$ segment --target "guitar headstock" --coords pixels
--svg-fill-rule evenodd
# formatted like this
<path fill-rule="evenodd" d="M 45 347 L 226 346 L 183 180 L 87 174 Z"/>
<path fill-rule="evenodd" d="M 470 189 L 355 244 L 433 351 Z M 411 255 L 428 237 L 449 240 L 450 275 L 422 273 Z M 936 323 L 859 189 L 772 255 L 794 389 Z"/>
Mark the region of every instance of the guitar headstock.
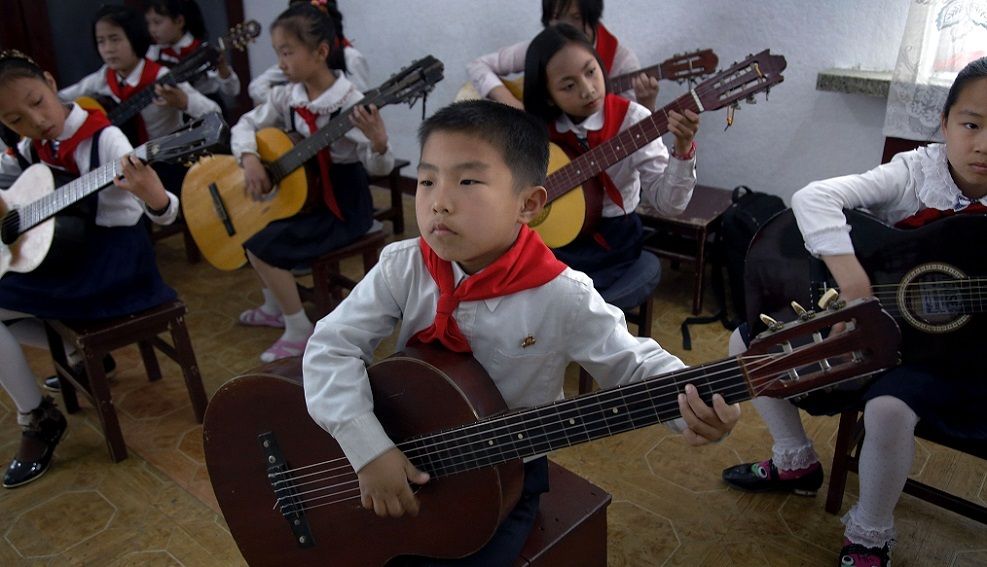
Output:
<path fill-rule="evenodd" d="M 748 56 L 745 60 L 736 63 L 695 87 L 694 91 L 699 98 L 705 110 L 715 110 L 745 99 L 753 100 L 753 95 L 762 91 L 767 92 L 772 86 L 784 81 L 781 73 L 788 65 L 783 55 L 771 55 L 768 49 L 757 54 Z"/>
<path fill-rule="evenodd" d="M 247 46 L 260 35 L 262 27 L 256 20 L 250 20 L 233 26 L 226 35 L 220 38 L 220 49 L 225 50 L 225 49 L 234 48 L 242 51 L 246 50 Z"/>
<path fill-rule="evenodd" d="M 368 92 L 366 98 L 380 106 L 400 102 L 406 102 L 411 106 L 420 97 L 432 90 L 435 84 L 442 80 L 444 67 L 443 63 L 429 54 L 428 56 L 413 62 L 410 66 L 403 68 L 397 73 L 393 75 L 384 83 L 376 89 Z"/>
<path fill-rule="evenodd" d="M 797 321 L 790 323 L 771 322 L 769 329 L 758 335 L 744 354 L 738 357 L 753 395 L 780 398 L 790 398 L 897 365 L 899 361 L 900 330 L 892 317 L 882 310 L 876 298 L 863 298 L 846 303 L 834 301 L 833 306 L 820 312 L 797 310 L 800 314 Z M 846 324 L 846 330 L 837 333 L 828 331 L 837 323 Z"/>
<path fill-rule="evenodd" d="M 219 113 L 213 112 L 191 122 L 185 127 L 170 134 L 152 140 L 141 146 L 144 155 L 139 156 L 149 162 L 186 163 L 210 154 L 229 145 L 230 133 L 229 128 Z"/>
<path fill-rule="evenodd" d="M 703 49 L 681 54 L 677 54 L 661 63 L 662 76 L 667 79 L 681 82 L 696 79 L 715 72 L 718 62 L 718 56 L 710 49 Z"/>

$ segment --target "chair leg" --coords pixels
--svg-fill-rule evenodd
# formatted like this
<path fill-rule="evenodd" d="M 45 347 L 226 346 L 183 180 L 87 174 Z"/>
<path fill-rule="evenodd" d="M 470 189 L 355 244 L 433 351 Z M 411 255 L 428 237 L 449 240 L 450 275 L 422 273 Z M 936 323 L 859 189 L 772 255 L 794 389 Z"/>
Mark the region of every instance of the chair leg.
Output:
<path fill-rule="evenodd" d="M 847 410 L 841 414 L 830 474 L 830 479 L 825 506 L 825 510 L 832 514 L 838 514 L 842 506 L 849 467 L 850 454 L 853 448 L 858 412 L 854 410 Z"/>
<path fill-rule="evenodd" d="M 200 373 L 185 322 L 184 317 L 179 317 L 177 321 L 173 322 L 170 327 L 174 347 L 178 358 L 177 362 L 182 369 L 183 375 L 195 415 L 198 423 L 202 423 L 208 400 L 205 392 Z"/>
<path fill-rule="evenodd" d="M 578 394 L 584 394 L 592 392 L 593 388 L 593 377 L 584 369 L 580 366 L 579 375 L 579 379 Z"/>
<path fill-rule="evenodd" d="M 391 172 L 389 177 L 389 181 L 391 197 L 391 207 L 394 212 L 392 219 L 393 226 L 395 234 L 402 234 L 404 231 L 403 198 L 401 194 L 400 172 L 396 169 Z"/>
<path fill-rule="evenodd" d="M 695 269 L 692 312 L 693 315 L 699 315 L 702 311 L 705 270 L 705 248 L 707 235 L 705 230 L 701 230 L 697 242 L 697 253 L 695 263 Z"/>
<path fill-rule="evenodd" d="M 115 408 L 113 404 L 107 378 L 102 364 L 103 352 L 86 352 L 84 363 L 94 401 L 111 459 L 116 463 L 127 458 L 127 451 Z"/>
<path fill-rule="evenodd" d="M 201 259 L 201 253 L 187 225 L 185 225 L 183 220 L 183 225 L 182 230 L 187 261 L 190 264 L 198 263 Z"/>
<path fill-rule="evenodd" d="M 639 308 L 639 314 L 638 337 L 652 337 L 653 319 L 653 300 L 650 296 Z"/>
<path fill-rule="evenodd" d="M 46 321 L 44 325 L 50 351 L 53 361 L 55 372 L 59 379 L 60 388 L 63 405 L 67 413 L 72 414 L 78 412 L 79 408 L 77 393 L 73 384 L 68 380 L 63 377 L 64 373 L 69 371 L 70 367 L 62 338 L 52 326 Z"/>
<path fill-rule="evenodd" d="M 141 356 L 149 381 L 153 382 L 161 379 L 162 375 L 153 345 L 150 341 L 139 341 L 138 345 Z"/>

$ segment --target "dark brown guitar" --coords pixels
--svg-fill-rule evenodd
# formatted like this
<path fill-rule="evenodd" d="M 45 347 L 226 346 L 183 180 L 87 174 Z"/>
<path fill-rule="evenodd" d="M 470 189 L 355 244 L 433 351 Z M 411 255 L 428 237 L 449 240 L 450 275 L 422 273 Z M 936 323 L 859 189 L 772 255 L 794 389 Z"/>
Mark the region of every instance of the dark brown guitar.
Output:
<path fill-rule="evenodd" d="M 896 229 L 865 213 L 849 210 L 846 214 L 856 255 L 871 279 L 873 290 L 880 303 L 901 324 L 904 362 L 920 363 L 952 355 L 965 357 L 978 351 L 987 335 L 987 318 L 980 316 L 987 308 L 987 268 L 977 246 L 987 237 L 987 215 L 958 215 L 938 220 L 919 229 L 906 230 Z M 803 305 L 814 305 L 826 290 L 837 286 L 822 261 L 812 257 L 807 251 L 791 209 L 774 216 L 756 235 L 747 254 L 745 270 L 745 296 L 748 308 L 747 319 L 755 331 L 765 328 L 759 319 L 760 312 L 776 317 L 790 312 L 789 303 L 791 297 Z"/>
<path fill-rule="evenodd" d="M 760 335 L 744 355 L 654 377 L 643 381 L 537 407 L 508 412 L 496 387 L 473 357 L 430 349 L 399 353 L 369 367 L 376 413 L 389 434 L 414 464 L 433 477 L 416 492 L 422 506 L 418 518 L 384 519 L 361 507 L 357 476 L 334 440 L 307 416 L 298 358 L 275 363 L 226 383 L 211 399 L 204 421 L 204 449 L 211 482 L 232 534 L 247 562 L 253 566 L 379 566 L 400 555 L 452 558 L 467 555 L 482 547 L 517 501 L 522 483 L 522 459 L 680 417 L 676 397 L 688 382 L 696 385 L 707 404 L 716 392 L 732 403 L 758 396 L 791 397 L 895 365 L 899 335 L 896 324 L 873 299 L 852 302 Z M 851 322 L 848 333 L 822 338 L 821 331 L 840 321 Z M 801 340 L 809 344 L 792 348 L 791 343 Z"/>

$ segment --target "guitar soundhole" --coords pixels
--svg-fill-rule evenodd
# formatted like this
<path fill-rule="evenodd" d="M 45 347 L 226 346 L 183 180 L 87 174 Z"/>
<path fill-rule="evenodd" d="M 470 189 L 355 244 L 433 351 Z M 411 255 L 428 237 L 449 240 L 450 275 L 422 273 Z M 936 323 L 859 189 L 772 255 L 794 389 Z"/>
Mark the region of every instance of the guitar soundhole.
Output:
<path fill-rule="evenodd" d="M 902 278 L 897 294 L 897 303 L 903 317 L 911 326 L 928 333 L 946 333 L 954 331 L 971 319 L 967 305 L 969 290 L 968 278 L 965 273 L 948 264 L 934 263 L 918 266 L 909 272 Z"/>
<path fill-rule="evenodd" d="M 18 210 L 12 210 L 4 216 L 0 222 L 0 241 L 9 246 L 16 240 L 20 233 L 20 219 Z"/>

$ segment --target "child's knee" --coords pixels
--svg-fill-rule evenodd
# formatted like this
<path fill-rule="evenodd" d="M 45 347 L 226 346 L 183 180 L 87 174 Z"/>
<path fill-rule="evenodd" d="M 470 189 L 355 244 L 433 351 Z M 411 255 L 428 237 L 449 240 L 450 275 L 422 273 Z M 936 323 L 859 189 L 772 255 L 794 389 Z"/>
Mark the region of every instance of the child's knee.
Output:
<path fill-rule="evenodd" d="M 865 429 L 870 430 L 877 428 L 914 428 L 918 421 L 918 416 L 904 401 L 894 396 L 884 395 L 873 399 L 867 402 L 864 409 Z"/>

